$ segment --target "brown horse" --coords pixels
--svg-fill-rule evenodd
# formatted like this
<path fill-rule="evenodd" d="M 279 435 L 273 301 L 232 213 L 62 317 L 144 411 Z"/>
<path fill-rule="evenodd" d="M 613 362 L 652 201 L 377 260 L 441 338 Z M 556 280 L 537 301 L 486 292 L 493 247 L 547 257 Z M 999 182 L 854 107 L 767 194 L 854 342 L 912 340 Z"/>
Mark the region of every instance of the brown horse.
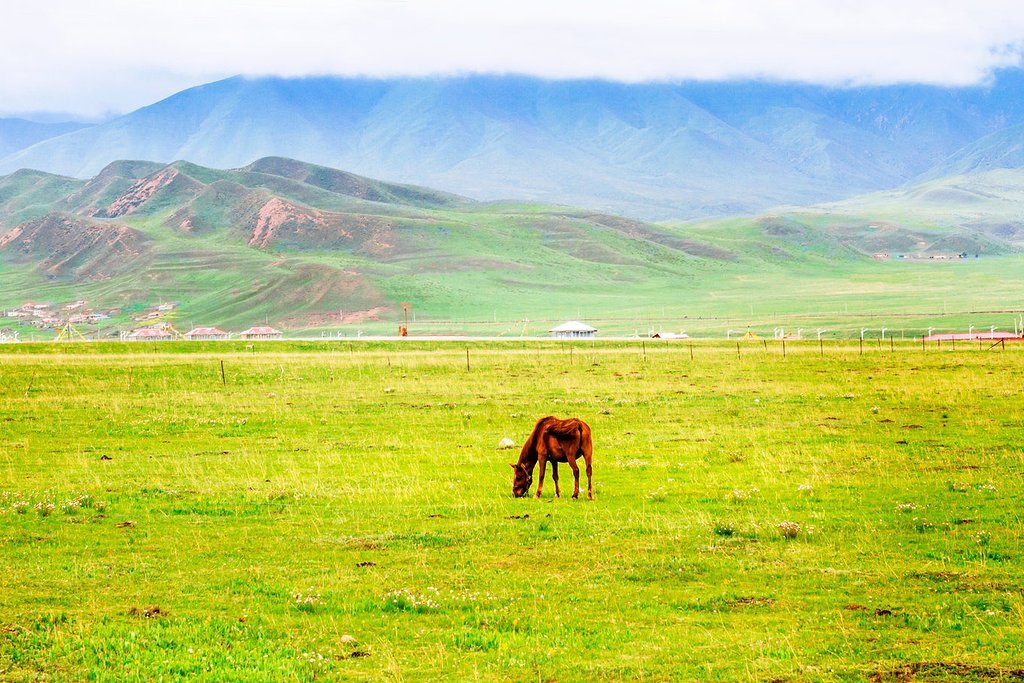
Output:
<path fill-rule="evenodd" d="M 592 450 L 591 430 L 585 422 L 576 418 L 564 420 L 549 416 L 539 420 L 522 448 L 518 463 L 510 464 L 515 473 L 512 490 L 515 497 L 524 497 L 532 484 L 534 466 L 540 463 L 540 476 L 535 497 L 541 498 L 546 464 L 551 461 L 556 497 L 560 496 L 558 469 L 558 463 L 567 462 L 572 470 L 575 481 L 573 499 L 579 498 L 579 468 L 576 461 L 580 455 L 585 459 L 589 499 L 593 501 L 592 476 Z"/>

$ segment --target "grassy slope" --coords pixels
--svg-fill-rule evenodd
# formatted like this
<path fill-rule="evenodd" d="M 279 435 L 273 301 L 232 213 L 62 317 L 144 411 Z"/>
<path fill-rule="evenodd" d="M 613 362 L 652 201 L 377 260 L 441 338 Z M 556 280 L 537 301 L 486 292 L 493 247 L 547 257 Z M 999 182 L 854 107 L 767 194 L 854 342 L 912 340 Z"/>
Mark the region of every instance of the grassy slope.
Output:
<path fill-rule="evenodd" d="M 806 345 L 746 351 L 739 361 L 729 346 L 698 345 L 694 359 L 670 346 L 580 345 L 473 345 L 468 373 L 463 350 L 434 345 L 266 344 L 249 353 L 240 344 L 180 346 L 24 345 L 3 356 L 5 380 L 0 386 L 0 520 L 0 679 L 208 677 L 212 680 L 427 680 L 696 680 L 904 680 L 916 669 L 927 680 L 1006 679 L 1021 661 L 1021 495 L 1020 417 L 1013 401 L 1024 378 L 1021 347 L 990 353 L 900 347 L 896 353 L 857 354 L 856 347 Z M 535 418 L 550 413 L 583 417 L 594 428 L 596 503 L 550 500 L 510 499 L 509 452 L 494 450 L 500 438 L 525 439 Z M 785 520 L 801 525 L 796 539 L 786 541 L 776 526 Z M 83 495 L 91 506 L 65 512 L 60 505 Z M 45 518 L 30 507 L 48 501 L 57 508 Z"/>

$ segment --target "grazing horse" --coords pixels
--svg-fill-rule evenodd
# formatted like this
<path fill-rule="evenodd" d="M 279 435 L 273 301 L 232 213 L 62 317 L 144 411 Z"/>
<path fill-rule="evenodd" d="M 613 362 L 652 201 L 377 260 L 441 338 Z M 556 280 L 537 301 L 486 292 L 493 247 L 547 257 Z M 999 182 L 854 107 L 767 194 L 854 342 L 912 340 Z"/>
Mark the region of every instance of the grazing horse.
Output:
<path fill-rule="evenodd" d="M 549 416 L 539 420 L 523 446 L 518 462 L 511 465 L 515 473 L 513 484 L 513 495 L 520 498 L 526 495 L 533 481 L 533 472 L 535 465 L 540 464 L 540 476 L 535 497 L 541 498 L 546 464 L 551 461 L 556 497 L 560 496 L 558 469 L 558 463 L 568 463 L 573 472 L 575 482 L 573 498 L 579 498 L 579 468 L 576 462 L 579 455 L 585 459 L 589 499 L 593 501 L 592 476 L 592 450 L 591 430 L 585 422 L 576 418 L 564 420 Z"/>

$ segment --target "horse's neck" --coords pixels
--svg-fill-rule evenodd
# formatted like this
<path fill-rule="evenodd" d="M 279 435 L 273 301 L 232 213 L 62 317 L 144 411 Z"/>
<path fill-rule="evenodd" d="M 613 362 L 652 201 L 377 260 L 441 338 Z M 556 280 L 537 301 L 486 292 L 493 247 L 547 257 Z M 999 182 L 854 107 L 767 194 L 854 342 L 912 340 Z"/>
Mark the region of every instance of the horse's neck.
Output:
<path fill-rule="evenodd" d="M 531 449 L 528 453 L 520 455 L 518 462 L 519 465 L 525 466 L 528 471 L 532 472 L 536 465 L 538 460 L 538 457 L 535 450 Z"/>

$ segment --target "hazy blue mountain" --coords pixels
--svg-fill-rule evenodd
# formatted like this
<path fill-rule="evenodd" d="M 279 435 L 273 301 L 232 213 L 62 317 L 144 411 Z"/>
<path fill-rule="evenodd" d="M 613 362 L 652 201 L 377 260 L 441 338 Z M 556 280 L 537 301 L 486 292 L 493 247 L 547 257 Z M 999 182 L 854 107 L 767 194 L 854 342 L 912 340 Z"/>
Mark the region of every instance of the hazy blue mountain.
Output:
<path fill-rule="evenodd" d="M 967 145 L 929 171 L 926 178 L 932 179 L 955 175 L 982 173 L 998 169 L 1017 168 L 1024 168 L 1024 124 L 1017 124 L 990 134 Z"/>
<path fill-rule="evenodd" d="M 569 204 L 646 218 L 665 218 L 753 211 L 776 205 L 820 202 L 898 186 L 944 167 L 990 138 L 998 151 L 1013 147 L 1024 124 L 1024 76 L 1017 70 L 1002 72 L 990 86 L 955 89 L 909 86 L 844 89 L 766 82 L 621 84 L 599 81 L 554 81 L 512 75 L 382 80 L 341 78 L 234 78 L 194 88 L 105 123 L 47 140 L 0 158 L 0 174 L 27 167 L 74 177 L 90 177 L 115 159 L 131 158 L 166 163 L 180 158 L 212 167 L 242 167 L 266 155 L 288 157 L 398 182 L 429 186 L 478 199 L 507 198 Z M 991 161 L 1019 166 L 1016 155 Z M 961 173 L 970 161 L 952 167 Z"/>
<path fill-rule="evenodd" d="M 0 118 L 0 156 L 5 156 L 26 148 L 42 141 L 87 127 L 92 124 L 73 122 L 43 123 L 16 118 Z"/>

